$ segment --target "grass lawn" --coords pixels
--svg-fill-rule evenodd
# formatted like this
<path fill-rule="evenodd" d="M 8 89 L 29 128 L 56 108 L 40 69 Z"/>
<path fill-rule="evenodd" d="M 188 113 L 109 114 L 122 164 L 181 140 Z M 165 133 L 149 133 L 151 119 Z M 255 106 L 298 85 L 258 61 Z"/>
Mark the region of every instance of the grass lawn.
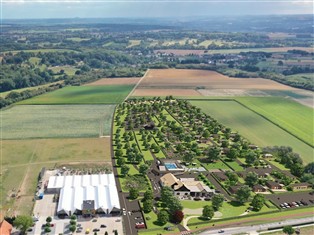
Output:
<path fill-rule="evenodd" d="M 114 104 L 122 102 L 132 89 L 134 87 L 131 85 L 109 85 L 107 86 L 73 86 L 67 87 L 51 92 L 38 96 L 20 102 L 17 104 L 51 104 Z"/>
<path fill-rule="evenodd" d="M 220 169 L 232 170 L 226 165 L 226 164 L 219 160 L 217 162 L 209 163 L 201 163 L 207 170 Z"/>
<path fill-rule="evenodd" d="M 51 70 L 55 73 L 59 73 L 62 70 L 64 70 L 64 73 L 70 76 L 72 76 L 76 74 L 74 73 L 78 70 L 77 69 L 71 66 L 59 66 L 55 67 L 49 67 L 47 68 Z"/>
<path fill-rule="evenodd" d="M 245 169 L 237 163 L 238 162 L 225 160 L 226 163 L 236 171 L 242 171 Z"/>
<path fill-rule="evenodd" d="M 110 134 L 111 123 L 114 107 L 113 105 L 18 105 L 2 112 L 2 139 L 16 139 L 39 138 L 48 138 L 97 137 Z"/>
<path fill-rule="evenodd" d="M 181 200 L 181 205 L 182 203 L 183 208 L 193 209 L 197 209 L 202 208 L 206 205 L 210 205 L 212 204 L 211 201 L 202 201 L 186 200 Z"/>
<path fill-rule="evenodd" d="M 275 97 L 247 97 L 245 98 L 237 98 L 237 100 L 246 106 L 264 116 L 273 122 L 302 139 L 307 143 L 313 145 L 313 109 L 309 107 L 300 104 L 294 101 L 283 98 Z"/>
<path fill-rule="evenodd" d="M 202 109 L 206 113 L 217 119 L 221 123 L 239 132 L 243 136 L 255 144 L 262 147 L 267 146 L 291 146 L 295 152 L 300 154 L 305 163 L 312 161 L 313 155 L 313 149 L 302 141 L 298 139 L 269 121 L 239 104 L 233 101 L 209 101 L 189 101 L 194 105 Z"/>
<path fill-rule="evenodd" d="M 289 169 L 285 167 L 285 166 L 274 160 L 269 160 L 267 161 L 276 167 L 282 170 L 290 171 L 289 170 Z"/>

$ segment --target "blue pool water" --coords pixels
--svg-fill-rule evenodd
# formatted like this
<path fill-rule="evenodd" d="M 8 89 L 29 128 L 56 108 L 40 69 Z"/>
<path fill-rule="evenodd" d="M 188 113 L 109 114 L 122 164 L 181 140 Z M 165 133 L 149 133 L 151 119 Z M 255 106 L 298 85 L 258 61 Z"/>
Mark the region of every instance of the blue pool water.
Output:
<path fill-rule="evenodd" d="M 177 169 L 178 168 L 176 164 L 174 163 L 166 163 L 164 164 L 168 170 L 175 169 Z"/>

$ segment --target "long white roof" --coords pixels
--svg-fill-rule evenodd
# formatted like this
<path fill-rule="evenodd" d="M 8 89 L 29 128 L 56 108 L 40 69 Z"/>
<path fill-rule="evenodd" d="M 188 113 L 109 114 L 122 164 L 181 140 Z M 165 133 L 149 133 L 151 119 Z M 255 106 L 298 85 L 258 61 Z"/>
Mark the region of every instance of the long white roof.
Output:
<path fill-rule="evenodd" d="M 109 185 L 116 185 L 115 182 L 114 175 L 112 174 L 95 174 L 91 175 L 79 175 L 59 176 L 52 176 L 49 178 L 48 187 L 47 185 L 48 190 L 51 189 L 56 189 L 66 187 L 72 187 L 81 186 L 85 187 L 88 186 Z"/>
<path fill-rule="evenodd" d="M 64 211 L 69 214 L 70 210 L 73 214 L 76 209 L 82 210 L 83 202 L 85 200 L 94 200 L 94 210 L 101 209 L 106 212 L 111 212 L 113 208 L 120 209 L 120 206 L 118 194 L 113 174 L 106 174 L 102 175 L 85 175 L 81 176 L 77 175 L 71 176 L 53 176 L 49 178 L 48 188 L 61 188 L 58 206 L 57 212 Z"/>

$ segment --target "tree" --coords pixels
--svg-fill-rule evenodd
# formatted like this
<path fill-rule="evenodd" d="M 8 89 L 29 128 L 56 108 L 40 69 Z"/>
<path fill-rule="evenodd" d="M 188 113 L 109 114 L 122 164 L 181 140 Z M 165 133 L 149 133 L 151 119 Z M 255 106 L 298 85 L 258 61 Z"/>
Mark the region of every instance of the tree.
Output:
<path fill-rule="evenodd" d="M 107 230 L 104 235 L 108 235 L 108 234 Z"/>
<path fill-rule="evenodd" d="M 191 153 L 186 153 L 185 155 L 184 153 L 183 160 L 184 161 L 190 163 L 192 162 L 195 156 L 195 154 Z"/>
<path fill-rule="evenodd" d="M 291 173 L 294 175 L 298 177 L 301 177 L 303 175 L 304 171 L 304 166 L 303 168 L 302 164 L 292 164 L 290 168 Z"/>
<path fill-rule="evenodd" d="M 126 165 L 122 165 L 121 168 L 121 174 L 124 176 L 126 176 L 128 173 L 130 169 L 130 167 Z"/>
<path fill-rule="evenodd" d="M 50 226 L 46 226 L 44 230 L 45 233 L 47 233 L 51 232 L 51 230 Z"/>
<path fill-rule="evenodd" d="M 239 151 L 237 149 L 233 148 L 232 147 L 229 151 L 228 153 L 227 151 L 226 157 L 232 161 L 236 159 L 239 155 Z"/>
<path fill-rule="evenodd" d="M 125 163 L 125 159 L 123 157 L 119 157 L 117 160 L 117 164 L 120 166 L 124 165 Z"/>
<path fill-rule="evenodd" d="M 49 224 L 52 220 L 52 218 L 50 216 L 46 218 L 46 222 L 49 222 Z"/>
<path fill-rule="evenodd" d="M 290 226 L 284 226 L 283 228 L 283 232 L 286 234 L 292 235 L 295 231 L 295 229 L 293 227 L 289 225 Z"/>
<path fill-rule="evenodd" d="M 245 179 L 245 183 L 251 187 L 252 187 L 258 183 L 258 175 L 254 172 L 249 172 L 246 177 Z"/>
<path fill-rule="evenodd" d="M 137 198 L 139 195 L 139 193 L 138 189 L 137 189 L 133 187 L 131 189 L 130 187 L 129 194 L 129 198 L 133 200 Z"/>
<path fill-rule="evenodd" d="M 73 232 L 76 230 L 76 226 L 75 225 L 71 225 L 69 228 L 70 231 Z"/>
<path fill-rule="evenodd" d="M 247 165 L 252 165 L 257 159 L 256 153 L 252 151 L 248 152 L 245 156 L 245 161 Z"/>
<path fill-rule="evenodd" d="M 169 220 L 169 213 L 165 210 L 161 210 L 158 214 L 157 216 L 158 220 L 158 221 L 161 225 L 165 225 Z"/>
<path fill-rule="evenodd" d="M 228 178 L 228 181 L 230 182 L 228 182 L 230 186 L 233 186 L 237 184 L 238 182 L 238 178 L 239 178 L 237 174 L 233 172 L 229 172 L 229 171 L 225 173 Z"/>
<path fill-rule="evenodd" d="M 251 204 L 254 210 L 259 211 L 263 206 L 265 202 L 265 197 L 261 194 L 256 194 L 253 199 Z"/>
<path fill-rule="evenodd" d="M 202 136 L 206 139 L 208 139 L 210 135 L 209 131 L 207 130 L 204 131 Z"/>
<path fill-rule="evenodd" d="M 114 235 L 118 235 L 118 231 L 116 230 L 114 230 Z"/>
<path fill-rule="evenodd" d="M 17 216 L 13 223 L 14 227 L 17 227 L 15 228 L 20 229 L 23 234 L 32 226 L 33 222 L 33 220 L 31 216 L 23 215 L 19 215 L 21 216 Z"/>
<path fill-rule="evenodd" d="M 207 155 L 209 160 L 211 161 L 215 161 L 219 160 L 220 150 L 220 148 L 216 147 L 209 147 L 208 150 L 208 155 Z"/>
<path fill-rule="evenodd" d="M 147 213 L 151 212 L 153 208 L 153 204 L 152 200 L 145 200 L 143 203 L 143 210 L 146 214 Z"/>
<path fill-rule="evenodd" d="M 145 191 L 144 196 L 144 200 L 143 198 L 144 201 L 148 200 L 152 200 L 153 198 L 153 193 L 151 189 L 147 189 L 149 190 Z"/>
<path fill-rule="evenodd" d="M 219 209 L 222 205 L 224 201 L 224 196 L 221 194 L 215 194 L 212 199 L 212 205 L 215 211 L 218 211 Z"/>
<path fill-rule="evenodd" d="M 172 196 L 169 200 L 168 206 L 170 213 L 174 213 L 176 211 L 181 211 L 183 208 L 179 199 L 173 195 Z"/>
<path fill-rule="evenodd" d="M 161 200 L 166 206 L 169 202 L 171 197 L 172 199 L 173 195 L 173 192 L 171 188 L 166 186 L 164 187 L 162 187 L 161 194 Z"/>
<path fill-rule="evenodd" d="M 174 211 L 174 213 L 172 215 L 172 221 L 175 223 L 181 223 L 184 217 L 184 214 L 182 210 L 176 210 L 178 211 Z"/>
<path fill-rule="evenodd" d="M 211 219 L 214 215 L 214 210 L 212 206 L 207 205 L 203 207 L 202 215 L 204 218 Z"/>
<path fill-rule="evenodd" d="M 248 201 L 249 197 L 250 197 L 251 189 L 250 190 L 249 186 L 245 185 L 243 186 L 237 191 L 236 196 L 236 200 L 241 204 L 243 204 Z"/>
<path fill-rule="evenodd" d="M 149 168 L 150 167 L 146 164 L 143 164 L 139 166 L 139 171 L 142 175 L 146 175 Z"/>

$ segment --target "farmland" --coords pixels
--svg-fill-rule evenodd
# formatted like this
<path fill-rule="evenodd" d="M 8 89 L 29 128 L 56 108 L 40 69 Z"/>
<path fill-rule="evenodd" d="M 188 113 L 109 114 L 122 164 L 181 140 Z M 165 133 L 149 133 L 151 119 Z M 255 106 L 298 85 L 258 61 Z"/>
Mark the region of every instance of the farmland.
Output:
<path fill-rule="evenodd" d="M 217 53 L 228 54 L 236 54 L 242 52 L 250 52 L 248 51 L 257 52 L 261 51 L 264 52 L 286 52 L 289 50 L 302 50 L 310 52 L 313 52 L 313 48 L 309 47 L 279 47 L 275 48 L 253 48 L 233 49 L 225 49 L 213 50 L 209 50 L 203 51 L 205 50 L 194 50 L 174 49 L 167 49 L 155 50 L 155 53 L 168 53 L 168 54 L 172 53 L 175 55 L 181 55 L 198 54 L 196 55 L 205 54 L 213 54 Z"/>
<path fill-rule="evenodd" d="M 312 161 L 313 148 L 301 141 L 279 127 L 253 112 L 239 104 L 234 101 L 189 101 L 194 105 L 201 108 L 203 112 L 207 113 L 215 118 L 225 125 L 230 127 L 234 130 L 238 131 L 246 138 L 250 141 L 260 146 L 269 146 L 276 145 L 291 146 L 295 152 L 299 153 L 304 161 L 304 162 L 308 163 Z"/>
<path fill-rule="evenodd" d="M 253 79 L 235 78 L 228 77 L 214 71 L 200 70 L 172 69 L 163 69 L 161 70 L 151 69 L 146 75 L 139 85 L 137 89 L 149 88 L 153 89 L 164 88 L 168 89 L 172 88 L 176 89 L 183 88 L 187 88 L 194 89 L 198 87 L 214 89 L 249 89 L 272 90 L 293 90 L 294 88 L 289 87 L 270 80 L 258 78 Z"/>
<path fill-rule="evenodd" d="M 66 87 L 53 92 L 52 92 L 26 100 L 20 102 L 17 104 L 80 104 L 113 104 L 120 103 L 129 93 L 132 89 L 133 86 L 129 85 L 110 85 L 108 86 L 78 86 Z"/>
<path fill-rule="evenodd" d="M 21 140 L 3 140 L 2 143 L 2 166 L 1 170 L 2 178 L 1 191 L 6 193 L 1 193 L 2 206 L 1 210 L 6 210 L 11 207 L 11 214 L 16 210 L 24 214 L 31 214 L 32 210 L 32 201 L 37 182 L 38 175 L 42 167 L 53 168 L 55 164 L 70 163 L 85 163 L 86 165 L 90 163 L 110 165 L 110 143 L 109 138 L 88 138 L 90 139 L 81 138 L 77 139 L 43 139 Z M 19 190 L 21 190 L 20 194 L 23 195 L 16 201 L 9 197 L 11 193 L 15 193 Z M 93 156 L 92 160 L 86 156 Z"/>
<path fill-rule="evenodd" d="M 77 137 L 96 137 L 110 134 L 111 121 L 113 113 L 114 105 L 36 105 L 18 105 L 6 110 L 2 112 L 2 139 L 15 139 L 38 138 L 54 138 Z"/>
<path fill-rule="evenodd" d="M 94 86 L 111 85 L 132 85 L 137 83 L 140 79 L 141 78 L 135 77 L 128 77 L 126 78 L 104 78 L 97 80 L 97 81 L 86 84 L 86 86 Z"/>
<path fill-rule="evenodd" d="M 313 129 L 313 109 L 302 105 L 290 100 L 282 98 L 265 97 L 261 98 L 252 97 L 248 98 L 238 98 L 237 100 L 243 104 L 251 109 L 267 118 L 298 137 L 307 143 L 313 146 L 313 131 L 309 131 Z"/>

